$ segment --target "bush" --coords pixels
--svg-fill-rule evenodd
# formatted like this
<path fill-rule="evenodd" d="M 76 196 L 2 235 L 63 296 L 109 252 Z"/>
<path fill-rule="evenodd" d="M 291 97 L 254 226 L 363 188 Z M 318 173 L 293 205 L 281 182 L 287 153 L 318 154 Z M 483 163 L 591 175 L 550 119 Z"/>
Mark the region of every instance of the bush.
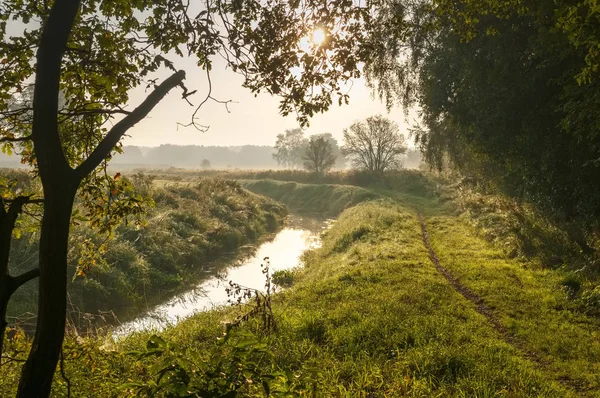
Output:
<path fill-rule="evenodd" d="M 274 272 L 272 278 L 274 283 L 279 286 L 284 287 L 289 287 L 293 284 L 294 280 L 294 275 L 293 271 L 289 270 L 281 270 Z"/>

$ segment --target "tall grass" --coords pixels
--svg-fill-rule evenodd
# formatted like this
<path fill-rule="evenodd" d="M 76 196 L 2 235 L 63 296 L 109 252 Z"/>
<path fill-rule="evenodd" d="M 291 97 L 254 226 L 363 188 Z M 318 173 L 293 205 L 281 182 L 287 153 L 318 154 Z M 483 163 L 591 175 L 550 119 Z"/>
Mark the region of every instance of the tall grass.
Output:
<path fill-rule="evenodd" d="M 443 262 L 485 299 L 495 303 L 498 296 L 494 289 L 509 282 L 514 272 L 522 282 L 524 291 L 519 293 L 515 284 L 507 293 L 528 301 L 527 295 L 544 298 L 540 304 L 523 306 L 524 314 L 517 314 L 519 307 L 509 300 L 497 306 L 498 314 L 509 330 L 544 355 L 547 365 L 539 366 L 502 338 L 485 319 L 433 267 L 424 248 L 419 224 L 413 212 L 391 199 L 378 199 L 346 209 L 323 238 L 323 246 L 304 255 L 305 269 L 295 271 L 292 287 L 273 298 L 273 307 L 278 327 L 276 332 L 264 333 L 260 319 L 250 318 L 224 339 L 223 325 L 237 318 L 236 310 L 227 308 L 199 314 L 162 333 L 159 339 L 147 333 L 135 334 L 116 345 L 88 339 L 83 344 L 70 339 L 65 346 L 65 373 L 69 376 L 74 396 L 134 397 L 138 388 L 158 386 L 164 391 L 195 391 L 205 388 L 222 395 L 227 388 L 235 388 L 240 396 L 265 396 L 265 383 L 274 396 L 361 397 L 497 397 L 558 397 L 593 396 L 598 386 L 594 378 L 598 360 L 595 356 L 599 345 L 593 336 L 585 334 L 580 319 L 571 320 L 554 307 L 563 293 L 533 282 L 534 273 L 521 267 L 519 263 L 490 257 L 490 244 L 473 237 L 471 229 L 457 219 L 435 219 L 431 221 L 432 238 Z M 5 365 L 1 388 L 9 395 L 17 375 L 18 363 Z M 472 273 L 455 261 L 471 243 L 480 245 L 466 257 L 475 264 Z M 569 377 L 581 381 L 590 389 L 580 395 L 558 381 Z M 64 395 L 67 383 L 57 374 L 53 391 L 56 396 Z M 438 244 L 450 230 L 456 234 L 448 248 Z M 560 351 L 561 343 L 579 345 L 572 353 Z M 559 326 L 550 330 L 536 326 L 548 321 Z M 487 271 L 485 262 L 493 258 L 496 263 Z M 576 364 L 567 360 L 571 355 L 579 358 Z M 134 357 L 126 352 L 140 352 Z M 558 330 L 570 332 L 563 336 Z"/>
<path fill-rule="evenodd" d="M 214 267 L 213 261 L 236 250 L 241 246 L 253 242 L 282 225 L 286 212 L 285 208 L 272 200 L 254 194 L 242 188 L 237 182 L 216 178 L 204 178 L 194 183 L 151 188 L 150 195 L 156 205 L 150 209 L 143 225 L 121 223 L 109 238 L 89 229 L 85 224 L 72 228 L 69 261 L 69 273 L 74 277 L 69 286 L 70 306 L 84 313 L 96 313 L 100 311 L 113 311 L 122 316 L 132 315 L 147 305 L 164 299 L 179 289 L 194 282 L 202 271 Z M 35 312 L 36 304 L 35 284 L 29 284 L 18 291 L 10 302 L 9 313 L 16 316 L 26 312 Z M 28 258 L 29 266 L 35 266 L 37 243 L 34 235 L 25 235 L 15 242 L 13 262 Z M 84 276 L 77 276 L 78 264 L 83 257 L 87 268 Z M 103 247 L 102 251 L 90 251 L 90 247 Z"/>

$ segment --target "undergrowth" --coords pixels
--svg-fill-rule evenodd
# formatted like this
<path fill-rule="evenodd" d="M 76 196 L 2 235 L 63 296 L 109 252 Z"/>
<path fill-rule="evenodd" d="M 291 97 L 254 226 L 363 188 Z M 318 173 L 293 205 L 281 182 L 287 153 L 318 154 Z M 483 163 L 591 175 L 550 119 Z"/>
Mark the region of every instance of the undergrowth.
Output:
<path fill-rule="evenodd" d="M 510 203 L 496 198 L 445 192 L 432 180 L 422 187 L 374 185 L 369 189 L 354 186 L 320 185 L 261 180 L 243 182 L 301 210 L 306 200 L 330 214 L 343 212 L 323 237 L 322 246 L 303 255 L 304 267 L 269 277 L 266 281 L 288 287 L 257 306 L 252 300 L 198 314 L 156 335 L 151 331 L 132 334 L 123 340 L 69 337 L 64 348 L 64 372 L 69 381 L 57 374 L 52 395 L 65 397 L 69 385 L 73 396 L 108 397 L 148 396 L 165 397 L 219 396 L 394 397 L 600 397 L 600 344 L 597 331 L 600 323 L 591 309 L 600 304 L 600 293 L 577 273 L 543 259 L 545 245 L 564 245 L 567 255 L 574 247 L 564 234 L 527 209 L 515 216 Z M 478 295 L 506 331 L 503 335 L 433 267 L 424 243 L 416 211 L 425 215 L 432 245 L 442 265 L 464 286 Z M 3 366 L 0 390 L 10 396 L 14 392 L 21 360 L 28 348 L 28 338 L 19 332 L 7 344 L 11 360 Z M 534 251 L 527 251 L 524 231 L 531 231 Z M 587 311 L 579 310 L 582 302 L 590 303 Z M 277 328 L 265 328 L 267 318 Z M 522 224 L 520 217 L 525 217 L 531 228 Z M 563 265 L 571 257 L 561 255 Z M 536 235 L 537 228 L 549 235 Z"/>

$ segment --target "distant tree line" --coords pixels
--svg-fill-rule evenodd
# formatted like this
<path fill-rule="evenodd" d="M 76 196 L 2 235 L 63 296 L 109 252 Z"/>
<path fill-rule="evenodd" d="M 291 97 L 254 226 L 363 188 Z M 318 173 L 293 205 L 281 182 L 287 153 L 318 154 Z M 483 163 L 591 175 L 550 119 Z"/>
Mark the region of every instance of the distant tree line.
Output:
<path fill-rule="evenodd" d="M 416 151 L 412 151 L 408 157 L 405 136 L 400 133 L 397 123 L 380 115 L 375 115 L 363 121 L 356 121 L 348 128 L 344 130 L 344 145 L 339 147 L 337 141 L 330 133 L 313 135 L 308 138 L 304 138 L 304 132 L 300 128 L 288 130 L 283 134 L 278 134 L 273 157 L 280 165 L 292 169 L 302 166 L 308 171 L 318 173 L 326 172 L 335 167 L 344 169 L 348 160 L 354 169 L 378 173 L 402 168 L 405 160 L 410 160 L 411 167 L 418 168 L 420 161 L 420 154 Z"/>
<path fill-rule="evenodd" d="M 166 144 L 156 147 L 123 146 L 123 154 L 115 154 L 113 164 L 118 165 L 155 166 L 170 166 L 190 168 L 241 168 L 258 169 L 273 168 L 277 166 L 277 162 L 273 158 L 274 148 L 270 146 L 247 145 L 243 146 L 214 146 L 176 145 Z"/>

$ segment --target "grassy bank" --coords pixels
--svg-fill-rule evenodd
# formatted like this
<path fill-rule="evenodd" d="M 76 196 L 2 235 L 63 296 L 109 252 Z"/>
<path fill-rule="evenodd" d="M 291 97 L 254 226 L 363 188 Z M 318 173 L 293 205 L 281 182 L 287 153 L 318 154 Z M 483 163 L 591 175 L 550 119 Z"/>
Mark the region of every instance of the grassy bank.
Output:
<path fill-rule="evenodd" d="M 353 206 L 359 203 L 377 198 L 378 194 L 364 188 L 346 185 L 322 184 L 305 184 L 294 182 L 289 182 L 270 180 L 242 180 L 241 184 L 247 189 L 258 194 L 266 196 L 284 204 L 292 211 L 300 213 L 309 213 L 320 214 L 326 216 L 335 216 L 345 209 Z"/>
<path fill-rule="evenodd" d="M 256 195 L 244 189 L 234 181 L 215 178 L 206 178 L 192 183 L 150 188 L 148 193 L 155 205 L 149 209 L 143 224 L 122 223 L 105 243 L 107 236 L 96 233 L 84 224 L 72 229 L 69 274 L 76 275 L 78 262 L 82 257 L 86 262 L 85 276 L 75 276 L 69 287 L 71 308 L 86 313 L 96 313 L 100 311 L 113 311 L 120 315 L 132 314 L 172 294 L 179 289 L 194 282 L 200 272 L 214 266 L 213 262 L 226 254 L 234 252 L 241 246 L 253 242 L 282 225 L 286 211 L 284 207 L 269 199 Z M 34 266 L 37 241 L 34 236 L 26 236 L 16 241 L 13 262 L 24 270 Z M 32 283 L 17 291 L 9 307 L 10 314 L 16 316 L 28 311 L 35 312 L 36 304 L 35 284 Z M 31 265 L 19 261 L 28 257 Z M 100 246 L 101 251 L 93 251 Z"/>
<path fill-rule="evenodd" d="M 507 331 L 505 336 L 436 270 L 429 258 L 415 211 L 399 199 L 377 199 L 346 209 L 324 237 L 322 247 L 305 255 L 305 267 L 294 272 L 292 287 L 273 297 L 272 306 L 276 327 L 265 331 L 263 315 L 269 311 L 259 311 L 224 334 L 224 324 L 237 324 L 238 316 L 252 310 L 252 306 L 229 308 L 200 314 L 155 337 L 143 332 L 115 345 L 96 340 L 70 341 L 65 345 L 65 368 L 74 396 L 118 397 L 139 395 L 176 396 L 221 396 L 228 391 L 238 391 L 241 396 L 265 396 L 267 388 L 273 396 L 362 397 L 408 396 L 481 397 L 563 397 L 600 396 L 600 344 L 596 335 L 598 321 L 581 314 L 575 315 L 569 308 L 568 293 L 560 288 L 560 279 L 550 271 L 538 270 L 508 257 L 483 238 L 465 220 L 437 209 L 427 221 L 433 247 L 442 263 L 460 283 L 475 292 Z M 17 362 L 6 365 L 2 389 L 9 392 L 16 381 Z M 54 396 L 65 395 L 67 382 L 57 373 Z M 14 350 L 23 350 L 24 338 L 11 343 Z"/>

